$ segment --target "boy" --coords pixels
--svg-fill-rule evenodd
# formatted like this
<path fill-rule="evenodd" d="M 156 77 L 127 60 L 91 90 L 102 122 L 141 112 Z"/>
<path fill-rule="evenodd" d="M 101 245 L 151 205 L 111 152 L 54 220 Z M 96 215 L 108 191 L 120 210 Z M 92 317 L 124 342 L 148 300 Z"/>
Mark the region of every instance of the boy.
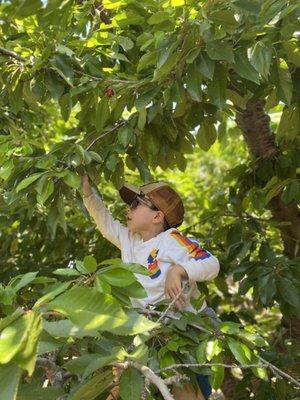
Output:
<path fill-rule="evenodd" d="M 119 191 L 121 198 L 129 207 L 127 214 L 127 228 L 111 215 L 100 198 L 92 192 L 87 175 L 82 177 L 83 200 L 88 211 L 96 223 L 102 235 L 118 247 L 121 251 L 121 257 L 124 262 L 134 262 L 145 266 L 149 272 L 149 276 L 137 274 L 137 278 L 147 292 L 147 297 L 143 299 L 132 299 L 132 306 L 144 308 L 149 304 L 154 304 L 165 298 L 173 299 L 180 294 L 182 281 L 189 281 L 190 290 L 187 296 L 181 294 L 174 305 L 180 310 L 196 312 L 189 301 L 191 297 L 197 298 L 200 294 L 197 288 L 196 282 L 214 279 L 219 271 L 219 264 L 217 259 L 205 250 L 200 248 L 196 242 L 192 241 L 180 233 L 176 228 L 182 223 L 184 215 L 184 208 L 180 196 L 169 186 L 162 182 L 151 183 L 138 188 L 132 185 L 124 184 Z M 205 399 L 199 391 L 195 392 L 191 385 L 186 385 L 184 389 L 174 388 L 173 393 L 176 400 L 196 400 Z M 201 310 L 207 307 L 204 303 Z"/>

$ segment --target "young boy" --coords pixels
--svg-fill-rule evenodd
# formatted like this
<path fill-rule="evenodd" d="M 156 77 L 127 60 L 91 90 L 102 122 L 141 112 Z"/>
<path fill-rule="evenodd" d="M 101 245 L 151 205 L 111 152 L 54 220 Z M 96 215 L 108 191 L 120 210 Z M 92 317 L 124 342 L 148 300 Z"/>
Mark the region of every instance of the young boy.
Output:
<path fill-rule="evenodd" d="M 105 237 L 121 250 L 121 257 L 124 262 L 134 262 L 145 266 L 149 272 L 148 276 L 139 274 L 135 275 L 147 292 L 147 298 L 131 300 L 133 306 L 143 308 L 150 304 L 154 304 L 166 298 L 174 299 L 181 291 L 183 281 L 188 281 L 190 289 L 187 296 L 181 294 L 176 301 L 175 305 L 178 310 L 197 312 L 190 303 L 190 297 L 198 298 L 200 294 L 195 282 L 211 280 L 217 276 L 219 271 L 219 264 L 217 259 L 209 252 L 199 247 L 197 243 L 182 235 L 176 228 L 181 225 L 184 215 L 184 208 L 180 196 L 168 185 L 162 182 L 151 183 L 138 188 L 132 185 L 124 184 L 119 191 L 121 198 L 129 207 L 127 214 L 127 227 L 123 225 L 111 215 L 98 195 L 93 193 L 86 174 L 82 179 L 83 198 L 85 206 L 92 217 L 101 233 Z M 184 389 L 174 388 L 173 393 L 176 400 L 196 400 L 205 399 L 199 391 L 195 392 L 191 385 L 186 385 Z M 203 304 L 201 312 L 207 305 Z"/>

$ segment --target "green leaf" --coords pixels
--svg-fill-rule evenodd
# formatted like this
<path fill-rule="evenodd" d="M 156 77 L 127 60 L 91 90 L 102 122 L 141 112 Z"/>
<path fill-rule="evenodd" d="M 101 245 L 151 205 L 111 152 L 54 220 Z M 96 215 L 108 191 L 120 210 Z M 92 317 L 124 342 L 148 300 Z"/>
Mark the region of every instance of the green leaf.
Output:
<path fill-rule="evenodd" d="M 179 52 L 174 52 L 176 53 L 172 53 L 167 59 L 165 63 L 154 71 L 154 73 L 152 81 L 156 81 L 169 74 L 171 71 L 175 66 L 179 60 L 181 56 L 181 53 Z"/>
<path fill-rule="evenodd" d="M 63 282 L 65 283 L 61 283 L 57 286 L 53 290 L 51 286 L 46 289 L 49 289 L 49 292 L 47 293 L 39 299 L 36 302 L 33 307 L 33 309 L 34 309 L 53 299 L 60 294 L 67 290 L 71 283 L 72 282 Z"/>
<path fill-rule="evenodd" d="M 167 12 L 163 11 L 159 11 L 159 12 L 154 13 L 147 21 L 148 24 L 153 25 L 158 24 L 170 19 L 170 14 Z"/>
<path fill-rule="evenodd" d="M 139 96 L 135 102 L 135 106 L 138 111 L 142 110 L 145 107 L 150 103 L 155 96 L 160 90 L 160 87 L 158 86 L 155 87 L 148 90 Z"/>
<path fill-rule="evenodd" d="M 73 83 L 74 73 L 73 69 L 70 63 L 69 58 L 61 54 L 56 54 L 51 60 L 50 58 L 50 63 L 52 66 L 58 73 L 68 84 L 68 85 L 72 86 Z"/>
<path fill-rule="evenodd" d="M 67 185 L 74 189 L 79 190 L 81 186 L 81 180 L 79 175 L 69 170 L 66 170 L 66 175 L 64 175 L 63 180 Z"/>
<path fill-rule="evenodd" d="M 292 40 L 284 42 L 283 43 L 283 47 L 286 52 L 287 56 L 288 56 L 288 60 L 295 64 L 298 67 L 300 67 L 300 53 L 298 44 L 296 39 L 292 39 Z"/>
<path fill-rule="evenodd" d="M 288 107 L 285 107 L 282 113 L 279 124 L 277 130 L 277 136 L 279 140 L 281 139 L 285 139 L 288 141 L 293 141 L 296 137 L 298 134 L 300 130 L 300 108 L 296 106 L 292 106 Z"/>
<path fill-rule="evenodd" d="M 253 15 L 258 15 L 260 12 L 261 7 L 259 2 L 256 0 L 234 0 L 233 4 L 239 9 L 240 9 Z"/>
<path fill-rule="evenodd" d="M 1 398 L 4 400 L 17 400 L 17 393 L 20 379 L 22 372 L 20 368 L 14 363 L 4 365 L 0 365 L 0 378 Z"/>
<path fill-rule="evenodd" d="M 219 108 L 223 108 L 225 104 L 226 100 L 227 78 L 227 69 L 225 65 L 218 63 L 215 67 L 214 75 L 213 79 L 208 85 L 208 95 L 211 103 L 215 105 Z"/>
<path fill-rule="evenodd" d="M 201 148 L 205 151 L 208 151 L 215 141 L 217 137 L 217 131 L 213 123 L 205 119 L 201 124 L 196 137 L 197 142 Z"/>
<path fill-rule="evenodd" d="M 98 332 L 94 330 L 86 330 L 79 327 L 75 325 L 69 320 L 65 319 L 66 320 L 54 321 L 43 321 L 43 329 L 55 338 L 70 337 L 78 338 L 89 337 L 96 337 L 100 336 Z"/>
<path fill-rule="evenodd" d="M 96 271 L 97 267 L 97 263 L 96 259 L 92 256 L 88 255 L 89 256 L 85 256 L 83 262 L 84 267 L 89 273 L 94 272 Z"/>
<path fill-rule="evenodd" d="M 271 62 L 272 60 L 273 50 L 270 44 L 268 43 L 265 44 L 263 41 L 259 41 L 255 43 L 255 45 L 250 49 L 249 54 L 249 58 L 250 62 L 252 65 L 256 70 L 258 72 L 266 79 L 268 78 Z"/>
<path fill-rule="evenodd" d="M 96 275 L 95 278 L 94 282 L 94 286 L 100 293 L 109 294 L 111 293 L 111 287 L 105 280 L 101 278 L 101 275 Z"/>
<path fill-rule="evenodd" d="M 251 353 L 249 348 L 245 345 L 231 338 L 227 338 L 227 340 L 226 341 L 232 353 L 238 362 L 243 365 L 244 364 L 249 364 L 249 363 L 251 359 Z M 250 355 L 250 360 L 249 358 Z"/>
<path fill-rule="evenodd" d="M 66 92 L 59 100 L 60 107 L 62 118 L 65 120 L 63 121 L 68 121 L 72 108 L 72 98 L 69 92 Z"/>
<path fill-rule="evenodd" d="M 36 272 L 30 272 L 22 275 L 18 275 L 12 279 L 9 285 L 13 288 L 15 292 L 17 292 L 21 289 L 26 286 L 33 281 L 36 277 L 38 273 L 38 271 Z"/>
<path fill-rule="evenodd" d="M 131 141 L 134 136 L 133 130 L 128 126 L 124 126 L 120 128 L 118 132 L 118 142 L 125 148 L 129 145 Z"/>
<path fill-rule="evenodd" d="M 196 350 L 196 356 L 198 363 L 202 364 L 207 362 L 206 353 L 207 349 L 208 339 L 204 339 L 199 345 Z"/>
<path fill-rule="evenodd" d="M 213 373 L 212 376 L 211 380 L 212 388 L 215 390 L 219 389 L 221 387 L 224 380 L 225 370 L 225 368 L 221 366 L 212 366 L 211 369 Z M 212 362 L 221 363 L 223 362 L 223 356 L 222 358 L 221 355 L 216 357 L 212 360 Z"/>
<path fill-rule="evenodd" d="M 34 369 L 36 354 L 38 338 L 42 329 L 42 323 L 41 316 L 33 311 L 28 311 L 28 312 L 9 325 L 1 332 L 0 343 L 0 363 L 7 363 L 14 358 L 22 368 L 27 369 L 30 375 L 31 375 Z"/>
<path fill-rule="evenodd" d="M 277 89 L 277 91 L 278 99 L 282 101 L 286 104 L 289 105 L 291 101 L 292 97 L 293 88 L 291 76 L 287 65 L 283 59 L 280 63 L 278 60 L 277 64 L 274 68 L 274 79 Z"/>
<path fill-rule="evenodd" d="M 63 95 L 65 88 L 65 86 L 61 78 L 59 78 L 57 74 L 53 71 L 51 70 L 47 70 L 45 74 L 45 84 L 50 93 L 54 100 L 59 100 L 59 98 Z"/>
<path fill-rule="evenodd" d="M 202 101 L 202 92 L 201 88 L 202 78 L 198 68 L 196 64 L 196 62 L 194 62 L 188 67 L 187 71 L 186 88 L 192 99 L 198 102 Z"/>
<path fill-rule="evenodd" d="M 43 205 L 47 199 L 51 196 L 54 191 L 54 184 L 51 178 L 48 180 L 44 182 L 46 183 L 43 184 L 41 192 L 37 194 L 37 201 L 38 203 Z"/>
<path fill-rule="evenodd" d="M 104 96 L 95 106 L 95 127 L 98 133 L 102 132 L 103 129 L 110 115 L 110 111 L 108 101 Z"/>
<path fill-rule="evenodd" d="M 136 368 L 130 367 L 123 372 L 120 379 L 120 395 L 123 400 L 140 400 L 141 396 L 141 393 L 143 385 L 143 379 L 141 374 Z"/>
<path fill-rule="evenodd" d="M 207 78 L 211 80 L 213 78 L 215 65 L 215 61 L 214 61 L 208 57 L 207 53 L 203 52 L 201 52 L 197 60 L 197 66 L 202 75 Z"/>
<path fill-rule="evenodd" d="M 109 353 L 111 353 L 107 356 L 98 356 L 98 358 L 93 360 L 86 368 L 84 372 L 83 377 L 84 378 L 91 374 L 95 371 L 107 365 L 117 361 L 124 361 L 125 358 L 127 354 L 123 348 L 119 346 L 111 349 L 110 349 Z"/>
<path fill-rule="evenodd" d="M 113 269 L 108 271 L 102 272 L 100 269 L 100 274 L 101 278 L 108 282 L 110 285 L 115 286 L 119 286 L 121 287 L 129 285 L 136 281 L 136 279 L 132 272 L 119 268 L 115 268 Z"/>
<path fill-rule="evenodd" d="M 45 173 L 43 172 L 39 172 L 41 173 L 36 173 L 31 175 L 23 180 L 17 185 L 16 190 L 17 193 L 22 190 L 29 186 L 30 185 L 34 182 L 41 176 Z"/>
<path fill-rule="evenodd" d="M 55 270 L 51 273 L 58 275 L 63 276 L 80 276 L 80 273 L 76 270 L 72 268 L 60 268 Z"/>
<path fill-rule="evenodd" d="M 20 366 L 28 371 L 30 377 L 34 372 L 37 355 L 37 351 L 39 338 L 43 328 L 42 325 L 42 319 L 41 314 L 36 313 L 30 310 L 24 317 L 28 317 L 28 320 L 30 320 L 30 324 L 27 333 L 26 340 L 23 344 L 21 349 L 19 350 L 14 359 L 18 364 Z"/>
<path fill-rule="evenodd" d="M 280 277 L 277 281 L 277 285 L 280 293 L 282 297 L 287 303 L 296 308 L 300 307 L 299 306 L 299 291 L 293 283 L 292 281 L 286 278 L 282 277 Z"/>
<path fill-rule="evenodd" d="M 229 43 L 222 41 L 212 41 L 207 44 L 206 50 L 209 57 L 213 60 L 224 60 L 228 62 L 229 63 L 233 63 L 234 61 L 234 55 L 232 47 Z"/>
<path fill-rule="evenodd" d="M 136 281 L 129 285 L 124 288 L 119 288 L 118 291 L 119 291 L 123 294 L 131 298 L 145 298 L 147 297 L 147 293 L 143 286 L 138 282 Z"/>
<path fill-rule="evenodd" d="M 144 130 L 143 129 L 145 126 L 147 118 L 147 111 L 145 107 L 138 112 L 138 121 L 137 125 L 140 130 Z"/>
<path fill-rule="evenodd" d="M 114 377 L 111 368 L 110 368 L 98 373 L 91 378 L 82 382 L 73 390 L 68 398 L 70 400 L 92 400 L 96 398 L 108 388 L 112 382 Z"/>
<path fill-rule="evenodd" d="M 257 84 L 259 84 L 259 75 L 252 65 L 249 61 L 248 59 L 246 50 L 242 49 L 236 52 L 235 53 L 235 63 L 233 64 L 233 68 L 238 75 Z"/>
<path fill-rule="evenodd" d="M 94 330 L 107 331 L 118 334 L 134 334 L 154 328 L 156 324 L 149 321 L 145 318 L 133 313 L 133 315 L 126 314 L 121 308 L 118 302 L 111 296 L 106 294 L 102 294 L 93 288 L 74 287 L 64 293 L 48 304 L 48 308 L 60 312 L 68 317 L 75 324 L 87 330 Z"/>
<path fill-rule="evenodd" d="M 144 69 L 156 64 L 157 60 L 157 50 L 150 52 L 143 55 L 142 56 L 139 60 L 139 61 L 137 65 L 137 71 L 138 73 Z"/>

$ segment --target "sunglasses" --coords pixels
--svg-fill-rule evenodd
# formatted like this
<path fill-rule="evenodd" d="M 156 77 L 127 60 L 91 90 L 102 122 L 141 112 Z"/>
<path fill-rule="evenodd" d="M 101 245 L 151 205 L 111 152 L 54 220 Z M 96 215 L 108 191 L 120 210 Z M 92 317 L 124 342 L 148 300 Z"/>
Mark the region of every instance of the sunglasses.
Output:
<path fill-rule="evenodd" d="M 160 211 L 159 210 L 150 200 L 145 197 L 145 195 L 141 194 L 136 196 L 130 205 L 130 209 L 133 210 L 137 208 L 139 204 L 143 204 L 147 206 L 152 210 L 156 211 Z"/>

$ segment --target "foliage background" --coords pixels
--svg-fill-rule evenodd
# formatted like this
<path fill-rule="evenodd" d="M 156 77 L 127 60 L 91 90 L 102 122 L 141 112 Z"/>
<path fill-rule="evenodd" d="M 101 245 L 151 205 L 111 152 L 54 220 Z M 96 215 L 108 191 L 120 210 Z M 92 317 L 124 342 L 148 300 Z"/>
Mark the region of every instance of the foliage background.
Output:
<path fill-rule="evenodd" d="M 221 274 L 209 288 L 209 300 L 222 319 L 241 323 L 264 336 L 271 345 L 264 356 L 291 374 L 296 374 L 295 363 L 299 354 L 299 198 L 299 98 L 299 7 L 295 1 L 147 1 L 142 4 L 135 1 L 1 1 L 0 77 L 1 97 L 0 176 L 2 180 L 0 204 L 1 245 L 2 317 L 12 314 L 17 296 L 4 287 L 17 275 L 35 271 L 52 278 L 52 271 L 67 266 L 71 261 L 92 253 L 99 262 L 120 255 L 95 230 L 82 206 L 78 175 L 86 169 L 114 215 L 122 220 L 125 210 L 117 195 L 116 189 L 124 179 L 137 184 L 154 179 L 167 180 L 181 193 L 186 207 L 186 220 L 181 230 L 196 237 L 221 260 Z M 234 378 L 229 373 L 223 384 L 223 392 L 240 399 L 253 392 L 256 398 L 296 399 L 297 392 L 281 379 L 268 382 Z M 30 287 L 19 293 L 17 303 L 30 308 L 36 299 Z"/>

